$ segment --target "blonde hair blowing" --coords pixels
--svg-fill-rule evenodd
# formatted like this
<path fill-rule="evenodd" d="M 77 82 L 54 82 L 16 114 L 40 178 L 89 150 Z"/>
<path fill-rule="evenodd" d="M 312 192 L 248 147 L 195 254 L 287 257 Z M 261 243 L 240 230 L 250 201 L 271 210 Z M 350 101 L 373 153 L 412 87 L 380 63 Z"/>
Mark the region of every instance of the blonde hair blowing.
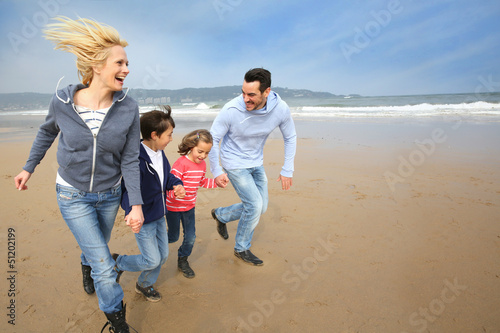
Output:
<path fill-rule="evenodd" d="M 119 33 L 112 27 L 89 19 L 81 18 L 77 20 L 73 20 L 63 16 L 54 18 L 61 23 L 48 24 L 44 30 L 45 38 L 55 43 L 56 45 L 55 49 L 58 49 L 75 54 L 77 58 L 76 63 L 79 77 L 82 83 L 86 85 L 91 83 L 93 78 L 93 67 L 97 67 L 105 63 L 109 55 L 110 47 L 117 45 L 125 47 L 129 44 L 125 40 L 120 38 Z"/>

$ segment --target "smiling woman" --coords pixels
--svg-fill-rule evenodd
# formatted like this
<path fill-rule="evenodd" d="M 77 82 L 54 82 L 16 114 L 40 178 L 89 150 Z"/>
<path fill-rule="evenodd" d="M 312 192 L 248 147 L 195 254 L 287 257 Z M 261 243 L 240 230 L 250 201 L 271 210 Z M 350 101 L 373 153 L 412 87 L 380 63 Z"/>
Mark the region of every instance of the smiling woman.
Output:
<path fill-rule="evenodd" d="M 87 19 L 72 20 L 65 17 L 57 17 L 58 23 L 49 24 L 44 32 L 47 38 L 56 44 L 56 48 L 75 54 L 78 72 L 82 82 L 56 91 L 49 106 L 49 112 L 35 139 L 27 162 L 15 180 L 16 189 L 27 190 L 26 183 L 58 135 L 59 141 L 57 154 L 59 167 L 56 180 L 57 201 L 62 215 L 82 251 L 81 262 L 84 289 L 87 294 L 97 293 L 100 309 L 105 313 L 112 332 L 130 332 L 125 319 L 124 293 L 117 281 L 116 264 L 107 246 L 121 199 L 121 178 L 125 181 L 131 209 L 126 219 L 127 223 L 136 234 L 140 231 L 144 219 L 141 206 L 143 202 L 139 182 L 139 112 L 137 103 L 122 91 L 124 80 L 129 73 L 127 56 L 124 47 L 128 45 L 112 27 Z"/>
<path fill-rule="evenodd" d="M 93 74 L 93 68 L 104 65 L 110 54 L 112 47 L 119 45 L 123 47 L 128 46 L 127 40 L 121 39 L 118 32 L 112 27 L 88 19 L 82 18 L 78 20 L 74 20 L 64 17 L 58 17 L 55 19 L 61 23 L 49 24 L 44 31 L 45 38 L 57 44 L 55 48 L 72 53 L 77 56 L 76 65 L 83 84 L 87 85 L 92 82 Z"/>

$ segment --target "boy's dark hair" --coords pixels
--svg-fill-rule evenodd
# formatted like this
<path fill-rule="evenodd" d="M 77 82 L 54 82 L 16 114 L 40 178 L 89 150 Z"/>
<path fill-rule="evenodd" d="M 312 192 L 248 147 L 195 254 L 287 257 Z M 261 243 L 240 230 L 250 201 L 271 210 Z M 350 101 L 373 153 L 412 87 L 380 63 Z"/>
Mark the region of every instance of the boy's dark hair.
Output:
<path fill-rule="evenodd" d="M 171 115 L 171 107 L 168 105 L 163 105 L 158 108 L 161 110 L 154 110 L 144 113 L 140 118 L 140 126 L 142 138 L 145 140 L 151 140 L 151 133 L 154 132 L 159 136 L 164 132 L 171 127 L 175 129 L 175 123 Z"/>
<path fill-rule="evenodd" d="M 251 82 L 258 81 L 260 82 L 260 86 L 259 89 L 262 94 L 267 88 L 271 87 L 271 73 L 267 70 L 263 68 L 255 68 L 250 70 L 245 74 L 244 80 L 249 83 Z"/>
<path fill-rule="evenodd" d="M 206 143 L 213 144 L 213 139 L 211 134 L 208 130 L 202 129 L 198 129 L 200 130 L 195 130 L 185 135 L 178 147 L 180 155 L 187 155 L 191 149 L 197 146 L 199 141 L 201 141 Z"/>

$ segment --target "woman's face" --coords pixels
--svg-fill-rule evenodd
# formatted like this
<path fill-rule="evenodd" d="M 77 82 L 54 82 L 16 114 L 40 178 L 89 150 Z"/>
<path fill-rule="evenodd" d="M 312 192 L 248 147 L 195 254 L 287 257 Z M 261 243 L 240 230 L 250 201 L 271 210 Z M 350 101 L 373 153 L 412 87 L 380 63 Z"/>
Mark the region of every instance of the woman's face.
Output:
<path fill-rule="evenodd" d="M 110 91 L 119 91 L 123 89 L 124 80 L 129 73 L 128 65 L 128 61 L 126 53 L 123 47 L 119 45 L 115 45 L 110 48 L 110 52 L 108 57 L 105 63 L 102 67 L 94 69 L 94 78 L 92 82 L 97 81 Z"/>

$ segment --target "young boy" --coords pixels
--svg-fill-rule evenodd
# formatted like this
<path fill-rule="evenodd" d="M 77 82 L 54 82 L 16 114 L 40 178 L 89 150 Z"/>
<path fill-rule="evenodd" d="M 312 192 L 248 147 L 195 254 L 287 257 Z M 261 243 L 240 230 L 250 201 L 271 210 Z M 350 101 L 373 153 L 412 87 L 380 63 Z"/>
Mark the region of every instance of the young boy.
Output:
<path fill-rule="evenodd" d="M 140 119 L 141 132 L 143 139 L 140 146 L 140 153 L 139 157 L 141 181 L 141 191 L 143 198 L 144 225 L 136 235 L 136 239 L 141 255 L 123 255 L 113 254 L 116 264 L 115 269 L 118 273 L 117 283 L 123 271 L 142 271 L 136 284 L 136 292 L 145 296 L 148 301 L 156 302 L 161 299 L 160 293 L 154 289 L 153 285 L 157 280 L 161 268 L 168 256 L 168 240 L 165 217 L 166 213 L 166 190 L 173 190 L 177 198 L 184 198 L 185 192 L 182 181 L 177 178 L 170 173 L 171 168 L 163 150 L 172 140 L 172 134 L 175 124 L 171 116 L 170 106 L 164 106 L 164 111 L 154 110 L 143 114 Z M 122 181 L 123 192 L 121 205 L 127 215 L 131 209 L 127 192 Z"/>

